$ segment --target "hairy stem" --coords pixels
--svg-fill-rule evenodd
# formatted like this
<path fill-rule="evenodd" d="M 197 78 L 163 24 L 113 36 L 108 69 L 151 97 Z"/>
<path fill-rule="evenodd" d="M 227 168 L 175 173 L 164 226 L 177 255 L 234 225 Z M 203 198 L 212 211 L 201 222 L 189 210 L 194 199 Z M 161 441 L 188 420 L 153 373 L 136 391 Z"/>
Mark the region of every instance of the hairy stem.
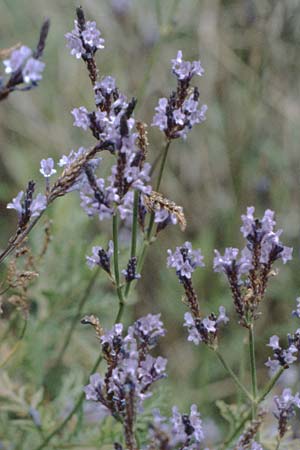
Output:
<path fill-rule="evenodd" d="M 223 366 L 235 383 L 239 388 L 251 402 L 253 404 L 254 401 L 252 396 L 245 386 L 241 383 L 241 382 L 227 363 L 226 361 L 218 350 L 214 350 L 215 353 L 217 357 Z"/>
<path fill-rule="evenodd" d="M 138 219 L 138 211 L 139 195 L 139 191 L 135 190 L 134 194 L 133 215 L 132 227 L 131 244 L 131 250 L 130 254 L 131 258 L 135 257 L 136 255 L 137 239 Z M 125 299 L 127 298 L 130 290 L 131 281 L 129 281 L 126 286 L 125 293 Z"/>
<path fill-rule="evenodd" d="M 256 370 L 255 351 L 254 331 L 253 322 L 250 326 L 249 331 L 249 341 L 250 363 L 251 370 L 252 390 L 252 394 L 254 401 L 252 404 L 252 420 L 254 420 L 256 416 L 257 409 L 257 405 L 255 404 L 257 397 L 257 374 Z"/>
<path fill-rule="evenodd" d="M 151 236 L 154 223 L 155 214 L 153 212 L 150 217 L 149 224 L 146 236 L 143 243 L 138 259 L 138 265 L 137 269 L 140 274 L 140 272 L 143 266 L 146 254 L 146 251 L 151 241 Z M 156 191 L 159 191 L 162 178 L 166 163 L 167 157 L 171 142 L 170 140 L 167 140 L 163 151 L 159 172 L 156 185 L 155 187 Z"/>
<path fill-rule="evenodd" d="M 114 273 L 115 277 L 116 289 L 119 300 L 119 310 L 116 321 L 117 320 L 119 320 L 119 316 L 121 316 L 123 312 L 124 304 L 124 299 L 121 285 L 120 284 L 119 264 L 119 260 L 118 258 L 119 254 L 118 243 L 118 217 L 117 212 L 116 210 L 113 216 L 113 233 L 114 255 Z"/>

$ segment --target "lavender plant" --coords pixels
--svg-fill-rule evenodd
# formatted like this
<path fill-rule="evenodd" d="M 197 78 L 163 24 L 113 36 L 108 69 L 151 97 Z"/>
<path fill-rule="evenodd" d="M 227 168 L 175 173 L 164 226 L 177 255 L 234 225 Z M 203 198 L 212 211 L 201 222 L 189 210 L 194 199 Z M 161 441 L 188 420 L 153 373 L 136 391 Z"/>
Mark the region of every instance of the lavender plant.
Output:
<path fill-rule="evenodd" d="M 160 98 L 151 125 L 162 130 L 165 140 L 155 183 L 153 169 L 147 159 L 149 145 L 146 124 L 135 119 L 134 115 L 137 99 L 129 99 L 118 89 L 116 80 L 110 75 L 100 74 L 95 57 L 97 51 L 103 49 L 105 42 L 95 22 L 86 20 L 83 9 L 78 7 L 73 30 L 65 35 L 70 54 L 84 62 L 91 82 L 95 106 L 90 112 L 84 105 L 72 109 L 73 125 L 89 133 L 94 142 L 89 148 L 81 147 L 61 157 L 57 165 L 50 156 L 40 162 L 40 172 L 45 182 L 41 192 L 36 193 L 36 183 L 32 180 L 6 207 L 17 211 L 17 229 L 0 256 L 0 263 L 13 253 L 11 268 L 4 283 L 2 295 L 17 287 L 21 289 L 22 307 L 26 325 L 29 312 L 26 294 L 29 281 L 36 277 L 34 259 L 27 245 L 28 235 L 54 201 L 75 191 L 79 194 L 81 207 L 88 217 L 100 221 L 107 220 L 111 222 L 111 235 L 106 246 L 94 245 L 86 257 L 87 266 L 95 272 L 87 292 L 102 271 L 108 278 L 118 298 L 118 308 L 112 328 L 108 331 L 100 319 L 92 314 L 81 318 L 81 324 L 93 326 L 98 342 L 98 356 L 90 373 L 89 379 L 77 401 L 59 424 L 45 432 L 46 427 L 35 405 L 27 408 L 32 421 L 39 432 L 40 442 L 33 450 L 42 450 L 63 431 L 76 413 L 82 414 L 82 403 L 86 400 L 101 408 L 101 420 L 106 421 L 110 416 L 121 433 L 108 444 L 118 450 L 208 450 L 203 420 L 196 404 L 191 405 L 188 413 L 180 413 L 177 407 L 173 405 L 171 418 L 167 418 L 156 408 L 150 416 L 146 416 L 155 387 L 166 378 L 167 359 L 152 352 L 166 332 L 160 314 L 149 314 L 138 319 L 128 328 L 124 322 L 124 308 L 128 306 L 132 285 L 141 278 L 146 251 L 164 229 L 171 224 L 178 224 L 183 232 L 186 226 L 186 219 L 182 208 L 159 191 L 171 144 L 176 139 L 186 139 L 192 128 L 204 121 L 207 106 L 200 104 L 198 87 L 191 84 L 195 75 L 202 76 L 204 72 L 200 61 L 184 61 L 181 50 L 171 62 L 177 85 L 171 96 Z M 248 334 L 249 359 L 251 376 L 251 388 L 233 370 L 221 351 L 223 327 L 229 322 L 225 307 L 220 304 L 218 313 L 212 312 L 206 315 L 204 302 L 200 302 L 193 281 L 193 273 L 204 266 L 204 257 L 200 249 L 195 251 L 189 241 L 168 252 L 167 265 L 176 271 L 177 277 L 184 290 L 184 303 L 188 310 L 184 316 L 184 326 L 188 332 L 188 341 L 196 345 L 205 344 L 218 359 L 244 398 L 228 436 L 213 444 L 217 448 L 261 450 L 265 448 L 263 428 L 267 413 L 264 401 L 282 374 L 300 357 L 300 330 L 288 335 L 288 346 L 284 350 L 277 335 L 271 337 L 268 345 L 273 351 L 273 359 L 269 358 L 266 365 L 270 370 L 271 380 L 264 386 L 258 386 L 257 377 L 255 343 L 255 323 L 260 317 L 260 304 L 265 301 L 269 279 L 277 273 L 274 265 L 280 260 L 285 264 L 292 258 L 292 249 L 283 245 L 280 239 L 282 230 L 275 231 L 274 211 L 266 210 L 261 219 L 255 218 L 253 206 L 242 217 L 241 231 L 246 244 L 240 255 L 237 248 L 225 248 L 224 256 L 216 249 L 213 265 L 214 271 L 224 273 L 228 282 L 238 323 Z M 27 46 L 13 51 L 10 60 L 4 61 L 7 72 L 12 74 L 3 91 L 3 99 L 21 83 L 30 83 L 31 88 L 40 80 L 44 64 L 39 61 L 43 51 L 49 22 L 43 25 L 37 51 L 32 56 Z M 300 403 L 299 393 L 293 395 L 290 389 L 284 389 L 282 394 L 275 396 L 277 432 L 273 440 L 278 450 Z M 57 360 L 61 361 L 71 340 L 75 325 L 81 315 L 87 296 L 83 296 L 63 342 Z M 130 245 L 119 250 L 120 231 L 125 228 L 131 231 Z M 109 176 L 105 178 L 98 175 L 102 168 L 101 154 L 112 162 Z M 18 272 L 16 261 L 21 254 L 29 255 L 26 274 Z M 146 433 L 140 430 L 141 417 L 146 417 Z M 293 316 L 300 318 L 299 301 Z M 77 434 L 82 424 L 79 419 L 73 434 Z M 97 371 L 101 361 L 106 365 Z M 7 302 L 14 304 L 9 296 Z"/>

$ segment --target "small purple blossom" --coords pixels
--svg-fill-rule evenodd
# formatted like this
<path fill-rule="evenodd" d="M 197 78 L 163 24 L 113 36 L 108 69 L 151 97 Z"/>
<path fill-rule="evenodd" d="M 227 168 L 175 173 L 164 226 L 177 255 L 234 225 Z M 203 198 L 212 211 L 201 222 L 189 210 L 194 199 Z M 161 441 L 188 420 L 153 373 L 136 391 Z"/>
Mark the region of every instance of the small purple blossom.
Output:
<path fill-rule="evenodd" d="M 297 304 L 297 306 L 296 310 L 294 310 L 292 311 L 292 315 L 300 319 L 300 298 L 299 296 L 296 300 Z"/>
<path fill-rule="evenodd" d="M 23 211 L 22 200 L 24 193 L 24 191 L 20 191 L 15 198 L 12 199 L 12 202 L 8 203 L 7 205 L 7 209 L 15 209 L 17 212 L 19 217 L 20 216 L 21 216 Z"/>
<path fill-rule="evenodd" d="M 103 387 L 104 381 L 102 377 L 97 373 L 96 373 L 90 376 L 90 384 L 86 385 L 83 389 L 85 393 L 86 397 L 87 400 L 100 401 L 102 394 L 101 392 Z"/>
<path fill-rule="evenodd" d="M 73 125 L 77 127 L 84 128 L 82 129 L 86 130 L 89 128 L 90 124 L 89 114 L 87 109 L 84 107 L 82 106 L 78 108 L 74 108 L 71 112 L 75 120 L 74 119 Z"/>
<path fill-rule="evenodd" d="M 40 165 L 40 172 L 45 178 L 49 178 L 50 177 L 57 172 L 56 171 L 54 168 L 54 161 L 52 158 L 48 158 L 46 159 L 42 159 Z"/>
<path fill-rule="evenodd" d="M 34 200 L 33 200 L 30 208 L 31 212 L 31 217 L 35 217 L 39 215 L 47 206 L 47 200 L 46 196 L 40 193 L 39 193 Z"/>
<path fill-rule="evenodd" d="M 26 63 L 22 71 L 23 78 L 25 83 L 29 84 L 30 83 L 36 83 L 36 82 L 41 80 L 42 78 L 42 73 L 45 67 L 45 63 L 34 58 L 29 58 Z"/>
<path fill-rule="evenodd" d="M 21 47 L 15 50 L 13 50 L 11 54 L 9 59 L 3 61 L 3 63 L 5 67 L 5 72 L 9 74 L 15 72 L 22 67 L 22 66 L 26 59 L 30 57 L 32 53 L 32 50 L 26 46 L 21 46 Z"/>

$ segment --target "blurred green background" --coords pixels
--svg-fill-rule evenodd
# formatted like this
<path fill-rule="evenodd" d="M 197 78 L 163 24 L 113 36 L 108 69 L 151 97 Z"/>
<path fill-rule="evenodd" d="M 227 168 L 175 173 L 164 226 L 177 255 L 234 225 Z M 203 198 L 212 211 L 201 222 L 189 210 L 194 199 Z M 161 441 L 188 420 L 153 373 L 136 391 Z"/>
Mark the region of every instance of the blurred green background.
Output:
<path fill-rule="evenodd" d="M 141 280 L 132 296 L 126 315 L 126 323 L 142 314 L 160 312 L 168 331 L 159 351 L 169 359 L 169 381 L 164 381 L 159 392 L 167 410 L 174 403 L 186 409 L 191 402 L 196 402 L 204 415 L 223 427 L 215 406 L 215 400 L 235 401 L 234 387 L 210 352 L 204 347 L 198 348 L 188 343 L 182 325 L 185 308 L 181 301 L 182 291 L 174 274 L 165 268 L 166 250 L 190 239 L 195 247 L 202 247 L 207 267 L 195 274 L 195 285 L 204 310 L 208 313 L 223 303 L 230 312 L 231 323 L 224 331 L 221 342 L 222 351 L 237 372 L 243 357 L 243 331 L 237 325 L 225 279 L 212 271 L 213 248 L 223 249 L 227 246 L 241 246 L 240 215 L 252 204 L 260 215 L 267 207 L 276 211 L 279 228 L 284 228 L 283 243 L 294 247 L 294 261 L 281 268 L 279 275 L 272 280 L 257 328 L 257 337 L 260 384 L 268 378 L 263 363 L 270 353 L 265 345 L 272 334 L 283 335 L 297 326 L 288 322 L 299 290 L 300 166 L 299 144 L 300 90 L 299 84 L 300 6 L 298 1 L 234 0 L 138 0 L 126 1 L 82 0 L 87 19 L 95 19 L 106 41 L 105 49 L 96 55 L 101 74 L 114 76 L 122 92 L 138 98 L 137 118 L 150 124 L 159 97 L 166 96 L 175 88 L 175 80 L 170 71 L 170 61 L 181 48 L 185 59 L 201 59 L 206 75 L 197 81 L 202 101 L 208 105 L 207 121 L 191 132 L 186 141 L 177 141 L 172 144 L 161 192 L 183 207 L 189 224 L 184 234 L 174 227 L 160 234 L 158 242 L 149 249 Z M 45 430 L 51 429 L 66 409 L 72 405 L 97 355 L 98 345 L 92 332 L 78 323 L 62 362 L 57 365 L 57 357 L 69 325 L 92 274 L 85 264 L 85 255 L 90 254 L 92 245 L 104 245 L 111 236 L 109 223 L 98 223 L 87 218 L 79 206 L 79 198 L 74 194 L 55 202 L 50 211 L 53 237 L 50 247 L 39 269 L 40 277 L 30 289 L 31 313 L 22 346 L 4 367 L 0 375 L 4 387 L 0 393 L 7 405 L 7 391 L 18 397 L 21 386 L 26 386 L 25 403 L 16 410 L 3 407 L 2 426 L 11 420 L 11 427 L 0 431 L 0 439 L 18 443 L 19 447 L 26 449 L 39 439 L 28 419 L 27 407 L 35 393 L 43 386 L 44 396 L 40 407 Z M 42 158 L 53 157 L 56 161 L 73 148 L 92 145 L 93 141 L 87 133 L 72 126 L 71 109 L 83 105 L 91 110 L 93 106 L 92 89 L 83 63 L 70 56 L 63 35 L 73 28 L 74 12 L 78 3 L 72 0 L 0 0 L 0 48 L 10 47 L 19 41 L 34 48 L 42 20 L 48 16 L 51 20 L 51 28 L 43 60 L 47 63 L 43 80 L 37 89 L 24 93 L 14 93 L 0 105 L 0 247 L 4 248 L 16 225 L 15 213 L 6 209 L 6 204 L 33 178 L 43 187 L 38 165 Z M 82 312 L 98 314 L 104 326 L 110 327 L 117 310 L 117 300 L 105 276 L 100 275 Z M 0 351 L 3 360 L 13 346 L 20 328 L 20 317 L 14 318 L 8 333 L 9 316 L 0 321 L 1 333 L 6 336 Z M 153 161 L 162 149 L 163 135 L 149 126 L 149 160 Z M 30 242 L 37 253 L 41 245 L 43 226 L 39 225 L 32 233 Z"/>

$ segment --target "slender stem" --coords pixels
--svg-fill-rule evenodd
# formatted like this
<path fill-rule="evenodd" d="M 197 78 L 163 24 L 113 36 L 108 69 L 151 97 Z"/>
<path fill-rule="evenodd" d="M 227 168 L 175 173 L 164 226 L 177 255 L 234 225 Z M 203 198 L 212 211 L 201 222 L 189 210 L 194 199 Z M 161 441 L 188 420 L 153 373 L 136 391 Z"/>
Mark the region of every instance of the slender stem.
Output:
<path fill-rule="evenodd" d="M 95 271 L 86 288 L 78 304 L 77 311 L 75 315 L 73 316 L 70 327 L 67 334 L 66 335 L 63 345 L 57 358 L 57 360 L 56 364 L 59 365 L 59 364 L 63 358 L 65 352 L 69 345 L 72 336 L 76 326 L 80 318 L 82 310 L 85 304 L 88 299 L 92 289 L 95 283 L 100 271 L 100 267 L 98 267 L 96 271 Z"/>
<path fill-rule="evenodd" d="M 119 260 L 118 258 L 119 254 L 118 245 L 118 219 L 117 210 L 113 216 L 113 233 L 114 255 L 114 271 L 116 286 L 116 288 L 119 300 L 119 310 L 117 318 L 122 314 L 123 310 L 124 303 L 124 299 L 121 285 L 120 284 L 119 264 Z"/>
<path fill-rule="evenodd" d="M 277 438 L 277 444 L 275 448 L 275 450 L 279 450 L 281 442 L 281 439 L 279 435 Z"/>
<path fill-rule="evenodd" d="M 131 242 L 131 254 L 130 252 L 131 258 L 132 258 L 136 256 L 137 239 L 138 219 L 138 211 L 139 195 L 139 191 L 135 190 L 134 194 L 133 213 L 132 229 Z M 128 282 L 126 286 L 125 293 L 125 299 L 127 298 L 130 290 L 130 286 L 131 282 Z"/>
<path fill-rule="evenodd" d="M 60 433 L 73 416 L 78 410 L 80 408 L 83 401 L 85 397 L 85 393 L 83 392 L 79 397 L 73 408 L 67 416 L 60 425 L 53 430 L 44 440 L 41 444 L 34 449 L 35 450 L 41 450 L 45 448 L 50 441 L 56 434 Z M 90 370 L 90 375 L 92 375 L 97 369 L 102 359 L 102 354 L 100 354 L 97 359 L 91 371 Z"/>
<path fill-rule="evenodd" d="M 138 259 L 138 265 L 137 269 L 139 273 L 140 272 L 143 266 L 147 248 L 149 245 L 151 241 L 151 236 L 152 230 L 154 223 L 155 214 L 153 212 L 150 217 L 150 219 L 147 233 L 146 237 L 143 242 L 143 243 Z M 159 191 L 160 186 L 162 178 L 166 163 L 167 157 L 171 142 L 172 141 L 168 140 L 164 148 L 160 166 L 159 171 L 157 182 L 155 187 L 156 191 Z"/>
<path fill-rule="evenodd" d="M 253 322 L 250 326 L 249 331 L 249 340 L 250 362 L 251 371 L 252 389 L 252 393 L 254 401 L 256 402 L 257 396 L 257 374 L 256 369 L 255 352 L 254 331 Z M 256 416 L 257 406 L 253 401 L 252 406 L 252 420 L 254 420 Z"/>
<path fill-rule="evenodd" d="M 167 158 L 167 157 L 171 142 L 169 139 L 166 143 L 163 153 L 163 154 L 160 166 L 156 185 L 156 191 L 159 191 L 162 178 Z M 150 241 L 152 230 L 154 223 L 155 214 L 153 212 L 150 217 L 150 219 L 147 233 L 147 237 L 148 241 Z"/>
<path fill-rule="evenodd" d="M 261 395 L 257 398 L 256 403 L 256 405 L 258 405 L 262 402 L 272 389 L 286 368 L 282 367 L 281 367 L 271 380 L 269 382 L 263 391 Z M 228 448 L 228 447 L 235 438 L 240 432 L 243 428 L 246 422 L 251 419 L 252 415 L 252 408 L 243 419 L 238 426 L 231 434 L 228 438 L 224 443 L 224 448 Z"/>
<path fill-rule="evenodd" d="M 235 383 L 246 396 L 251 402 L 252 404 L 254 400 L 252 396 L 245 386 L 244 386 L 230 367 L 225 360 L 221 354 L 218 350 L 214 350 L 215 353 L 217 357 L 225 369 L 231 377 Z"/>
<path fill-rule="evenodd" d="M 261 403 L 272 389 L 284 371 L 286 369 L 283 367 L 281 367 L 271 380 L 269 382 L 265 388 L 262 393 L 258 398 L 256 402 L 258 406 Z"/>

